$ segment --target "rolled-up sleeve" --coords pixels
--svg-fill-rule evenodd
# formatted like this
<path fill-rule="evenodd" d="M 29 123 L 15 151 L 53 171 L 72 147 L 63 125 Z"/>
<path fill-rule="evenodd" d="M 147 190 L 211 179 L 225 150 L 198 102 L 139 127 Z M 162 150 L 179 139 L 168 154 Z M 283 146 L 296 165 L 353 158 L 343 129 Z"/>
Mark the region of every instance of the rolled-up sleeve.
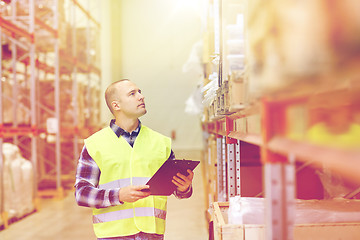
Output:
<path fill-rule="evenodd" d="M 183 192 L 176 190 L 174 193 L 175 197 L 179 199 L 191 198 L 190 197 L 192 196 L 193 190 L 192 186 L 191 184 L 187 191 Z"/>

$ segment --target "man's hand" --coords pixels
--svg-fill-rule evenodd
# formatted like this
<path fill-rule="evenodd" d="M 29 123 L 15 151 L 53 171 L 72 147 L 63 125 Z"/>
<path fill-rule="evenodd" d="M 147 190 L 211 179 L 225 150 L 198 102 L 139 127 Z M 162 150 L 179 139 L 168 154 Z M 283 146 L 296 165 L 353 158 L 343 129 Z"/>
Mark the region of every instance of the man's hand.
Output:
<path fill-rule="evenodd" d="M 194 174 L 189 168 L 187 171 L 189 174 L 188 176 L 182 175 L 184 174 L 177 173 L 177 175 L 173 177 L 173 178 L 172 182 L 177 186 L 177 190 L 181 192 L 184 192 L 188 190 L 192 183 L 193 178 Z"/>
<path fill-rule="evenodd" d="M 119 192 L 119 200 L 123 202 L 134 202 L 138 200 L 149 196 L 150 195 L 150 191 L 145 191 L 150 189 L 148 185 L 141 185 L 139 186 L 129 186 L 121 188 Z"/>

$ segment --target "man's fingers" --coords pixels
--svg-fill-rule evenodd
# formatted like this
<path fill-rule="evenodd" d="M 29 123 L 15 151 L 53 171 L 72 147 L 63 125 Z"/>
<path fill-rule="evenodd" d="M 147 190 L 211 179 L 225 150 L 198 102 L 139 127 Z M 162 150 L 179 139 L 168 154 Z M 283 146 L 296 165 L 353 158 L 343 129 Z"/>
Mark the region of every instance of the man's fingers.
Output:
<path fill-rule="evenodd" d="M 180 184 L 184 185 L 186 182 L 185 180 L 179 177 L 175 176 L 174 176 L 173 180 Z"/>
<path fill-rule="evenodd" d="M 133 189 L 134 190 L 133 195 L 134 196 L 139 199 L 142 198 L 146 197 L 150 195 L 150 191 L 149 190 L 150 186 L 146 185 L 141 185 L 137 186 L 134 186 Z"/>
<path fill-rule="evenodd" d="M 172 182 L 175 186 L 180 187 L 182 186 L 174 180 L 172 180 Z"/>
<path fill-rule="evenodd" d="M 186 176 L 180 173 L 178 173 L 173 177 L 172 181 L 174 185 L 178 187 L 178 190 L 182 191 L 186 191 L 191 185 L 193 179 L 194 173 L 189 169 L 187 169 L 187 171 L 188 175 Z"/>
<path fill-rule="evenodd" d="M 173 177 L 177 177 L 180 178 L 184 181 L 189 182 L 187 181 L 192 181 L 194 174 L 191 170 L 188 169 L 187 171 L 189 174 L 190 175 L 186 176 L 180 173 L 176 173 L 178 174 L 175 176 Z"/>
<path fill-rule="evenodd" d="M 190 180 L 192 180 L 194 175 L 193 170 L 192 172 L 189 168 L 187 171 L 189 173 L 188 178 L 189 176 Z"/>
<path fill-rule="evenodd" d="M 148 185 L 136 185 L 138 186 L 133 186 L 133 189 L 137 191 L 145 189 L 149 189 L 150 186 Z"/>
<path fill-rule="evenodd" d="M 194 174 L 192 170 L 188 169 L 187 170 L 188 175 L 187 176 L 183 174 L 179 173 L 177 174 L 179 174 L 186 177 L 193 177 Z"/>
<path fill-rule="evenodd" d="M 178 180 L 173 179 L 172 182 L 173 183 L 178 187 L 183 187 L 184 185 L 184 184 L 177 181 Z"/>
<path fill-rule="evenodd" d="M 140 191 L 144 189 L 149 189 L 149 186 L 147 185 L 141 185 L 135 186 L 129 185 L 131 186 L 124 187 L 120 189 L 119 194 L 119 199 L 120 201 L 129 202 L 134 202 L 140 199 L 147 197 L 151 194 L 150 191 Z"/>

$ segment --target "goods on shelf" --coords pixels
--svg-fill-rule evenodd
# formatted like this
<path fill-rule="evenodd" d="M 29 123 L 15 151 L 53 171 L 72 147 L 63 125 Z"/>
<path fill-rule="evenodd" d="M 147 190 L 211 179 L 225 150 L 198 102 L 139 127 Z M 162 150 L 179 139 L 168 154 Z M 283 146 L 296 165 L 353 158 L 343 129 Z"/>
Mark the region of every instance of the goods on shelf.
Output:
<path fill-rule="evenodd" d="M 245 39 L 243 5 L 242 1 L 225 0 L 222 4 L 222 33 L 221 66 L 221 89 L 218 93 L 218 115 L 224 115 L 243 109 L 245 102 L 245 80 L 244 76 L 245 60 Z"/>
<path fill-rule="evenodd" d="M 359 198 L 358 184 L 360 137 L 360 87 L 359 74 L 360 38 L 358 33 L 360 29 L 360 2 L 355 0 L 339 1 L 288 1 L 284 0 L 264 1 L 256 0 L 246 1 L 224 0 L 219 2 L 214 1 L 211 10 L 220 13 L 220 32 L 216 24 L 217 19 L 209 17 L 209 34 L 204 42 L 208 51 L 204 67 L 206 77 L 215 72 L 219 75 L 217 79 L 213 79 L 216 84 L 216 96 L 209 104 L 205 105 L 204 115 L 208 115 L 203 122 L 204 130 L 210 133 L 204 155 L 209 158 L 205 173 L 209 179 L 206 191 L 210 205 L 215 201 L 227 201 L 229 197 L 236 195 L 262 197 L 266 193 L 266 210 L 272 213 L 265 223 L 269 230 L 265 235 L 264 221 L 257 224 L 227 224 L 227 203 L 214 203 L 218 206 L 214 216 L 215 239 L 271 239 L 275 236 L 281 239 L 289 239 L 288 234 L 294 234 L 294 239 L 355 239 L 360 233 L 360 218 L 346 218 L 352 223 L 319 223 L 315 221 L 305 224 L 297 222 L 295 227 L 287 221 L 287 215 L 294 210 L 293 205 L 284 200 L 291 196 L 301 199 Z M 251 144 L 259 148 L 260 156 L 255 159 L 264 166 L 265 171 L 248 172 L 255 180 L 247 179 L 246 172 L 250 166 L 242 154 L 248 150 L 243 148 L 245 144 Z M 328 216 L 324 208 L 335 207 L 327 201 L 310 201 L 298 200 L 297 203 L 311 203 L 311 209 L 316 209 L 324 219 Z M 260 189 L 247 195 L 242 193 L 257 180 L 264 184 L 264 191 Z M 278 167 L 283 168 L 288 162 L 293 163 L 294 170 L 290 175 L 285 171 L 279 172 Z M 261 210 L 258 216 L 250 212 L 250 216 L 258 220 L 264 217 L 263 204 L 256 210 Z M 349 213 L 340 211 L 333 214 L 339 219 L 344 215 Z M 221 58 L 218 62 L 210 61 L 213 56 Z M 232 112 L 231 105 L 241 105 Z M 221 41 L 211 42 L 211 36 Z M 359 216 L 359 206 L 353 208 Z M 231 92 L 231 83 L 237 90 Z M 277 208 L 280 202 L 284 209 Z M 205 94 L 205 101 L 210 98 Z"/>
<path fill-rule="evenodd" d="M 351 123 L 343 128 L 343 132 L 333 132 L 330 126 L 323 122 L 314 125 L 309 129 L 308 134 L 308 140 L 316 144 L 319 144 L 328 146 L 339 147 L 357 149 L 360 145 L 360 125 L 355 123 Z"/>
<path fill-rule="evenodd" d="M 357 13 L 360 8 L 360 3 L 356 0 L 330 2 L 325 0 L 317 1 L 308 0 L 296 2 L 279 0 L 266 2 L 260 1 L 248 1 L 247 10 L 247 38 L 248 48 L 247 55 L 249 66 L 249 74 L 251 79 L 249 88 L 251 92 L 258 94 L 280 90 L 287 86 L 287 91 L 302 88 L 314 90 L 314 85 L 325 81 L 329 84 L 340 84 L 339 77 L 345 72 L 353 69 L 360 54 L 360 43 L 358 34 L 360 27 L 360 19 Z"/>
<path fill-rule="evenodd" d="M 360 88 L 349 87 L 332 90 L 317 93 L 298 103 L 288 107 L 286 115 L 288 124 L 286 134 L 289 139 L 300 141 L 305 141 L 318 146 L 326 146 L 341 149 L 350 149 L 357 150 L 360 146 L 360 124 L 357 117 L 359 114 L 357 95 Z"/>
<path fill-rule="evenodd" d="M 29 94 L 27 89 L 23 87 L 19 84 L 17 86 L 17 96 L 13 96 L 13 87 L 14 83 L 11 79 L 7 78 L 6 80 L 2 82 L 3 91 L 1 95 L 3 99 L 3 117 L 4 115 L 3 122 L 6 124 L 11 124 L 15 122 L 15 120 L 17 124 L 30 124 L 30 117 L 28 96 Z M 17 105 L 16 109 L 16 113 L 14 113 L 14 101 Z M 16 120 L 14 119 L 16 115 Z"/>
<path fill-rule="evenodd" d="M 19 218 L 33 211 L 34 211 L 33 196 L 34 187 L 33 168 L 32 163 L 21 156 L 18 146 L 8 143 L 3 143 L 3 147 L 4 167 L 3 171 L 4 177 L 4 187 L 3 185 L 4 193 L 4 208 L 5 212 L 8 212 L 8 218 Z"/>
<path fill-rule="evenodd" d="M 359 212 L 353 213 L 353 206 L 342 208 L 338 206 L 338 202 L 335 201 L 326 205 L 314 202 L 304 205 L 304 208 L 298 210 L 298 214 L 306 223 L 297 223 L 294 227 L 293 239 L 296 240 L 329 239 L 355 239 L 360 233 Z M 234 239 L 247 240 L 263 240 L 267 239 L 265 233 L 265 225 L 261 224 L 261 220 L 265 214 L 255 207 L 261 207 L 261 199 L 256 199 L 253 203 L 258 202 L 252 206 L 250 198 L 244 200 L 248 202 L 247 207 L 254 206 L 249 210 L 244 210 L 247 214 L 245 215 L 256 222 L 254 223 L 236 224 L 228 222 L 228 215 L 230 214 L 229 203 L 214 202 L 213 206 L 214 210 L 213 214 L 214 224 L 214 240 L 230 240 Z M 359 200 L 347 205 L 356 205 L 357 211 L 360 211 L 359 205 Z M 317 217 L 325 217 L 329 222 L 324 223 L 324 219 L 320 219 L 321 222 L 317 222 Z M 336 222 L 338 215 L 342 217 L 343 222 Z M 314 210 L 312 209 L 315 205 L 315 210 L 318 215 L 314 214 Z M 353 219 L 357 219 L 357 222 L 352 222 Z M 342 202 L 346 205 L 348 203 Z"/>
<path fill-rule="evenodd" d="M 227 114 L 235 112 L 240 110 L 244 108 L 245 104 L 245 86 L 243 74 L 242 74 L 238 72 L 232 72 L 232 73 L 227 81 L 224 81 L 221 87 L 222 89 L 221 94 L 223 95 L 224 103 L 223 101 L 224 107 L 224 113 Z"/>
<path fill-rule="evenodd" d="M 301 200 L 299 199 L 295 200 L 295 206 L 294 223 L 297 224 L 320 223 L 335 223 L 356 222 L 360 222 L 360 200 L 340 199 L 324 200 Z M 265 212 L 265 202 L 264 198 L 244 197 L 237 196 L 235 197 L 231 197 L 229 203 L 228 220 L 229 224 L 264 224 Z"/>
<path fill-rule="evenodd" d="M 79 126 L 84 126 L 85 119 L 83 115 L 84 105 L 84 96 L 85 86 L 79 82 L 77 87 L 78 91 L 77 96 L 78 112 L 74 113 L 74 105 L 72 101 L 73 96 L 72 87 L 72 81 L 60 81 L 60 93 L 61 91 L 60 100 L 60 119 L 62 124 L 73 124 L 74 120 L 74 114 L 78 115 L 78 122 Z M 47 119 L 53 116 L 54 106 L 54 98 L 55 100 L 54 91 L 54 81 L 39 81 L 39 90 L 42 94 L 39 95 L 39 99 L 40 105 L 46 107 L 41 109 L 39 116 L 40 116 L 40 122 L 45 124 Z"/>
<path fill-rule="evenodd" d="M 306 139 L 310 142 L 314 144 L 346 149 L 358 149 L 360 146 L 360 124 L 355 117 L 359 114 L 357 95 L 360 88 L 351 87 L 317 95 L 310 98 L 308 105 L 308 116 L 309 114 L 308 126 L 306 134 Z"/>
<path fill-rule="evenodd" d="M 252 134 L 256 134 L 260 135 L 261 133 L 261 115 L 259 114 L 252 114 L 254 115 L 247 116 L 246 119 L 247 132 Z"/>
<path fill-rule="evenodd" d="M 216 97 L 216 92 L 218 88 L 218 76 L 217 72 L 213 72 L 213 73 L 209 75 L 208 80 L 209 78 L 209 82 L 203 87 L 202 91 L 204 94 L 204 98 L 203 102 L 205 106 L 210 106 L 213 101 Z"/>
<path fill-rule="evenodd" d="M 88 122 L 90 126 L 97 126 L 99 125 L 100 117 L 100 107 L 101 99 L 100 101 L 101 92 L 99 87 L 95 86 L 93 86 L 90 91 L 91 101 L 90 105 L 86 107 L 90 113 L 89 120 L 89 122 Z M 78 113 L 81 114 L 81 111 Z"/>
<path fill-rule="evenodd" d="M 215 117 L 217 116 L 217 108 L 216 110 L 217 105 L 216 100 L 217 102 L 217 95 L 216 95 L 219 88 L 218 83 L 218 76 L 217 72 L 213 72 L 213 73 L 209 75 L 208 79 L 209 81 L 202 89 L 203 95 L 204 95 L 203 99 L 203 103 L 205 108 L 208 108 L 206 120 L 211 120 Z"/>
<path fill-rule="evenodd" d="M 244 105 L 244 83 L 242 75 L 234 73 L 230 76 L 228 80 L 224 81 L 220 88 L 218 85 L 217 73 L 212 73 L 209 78 L 210 82 L 203 87 L 202 91 L 204 94 L 204 98 L 203 102 L 205 106 L 209 109 L 208 112 L 209 120 L 229 114 L 239 110 L 243 109 Z"/>
<path fill-rule="evenodd" d="M 227 15 L 227 19 L 232 20 L 233 17 L 236 21 L 224 22 L 225 28 L 223 36 L 224 36 L 223 44 L 224 48 L 223 52 L 225 57 L 224 62 L 225 60 L 225 66 L 224 71 L 230 73 L 234 71 L 240 71 L 244 69 L 245 52 L 244 25 L 244 15 L 242 14 L 236 13 L 236 10 L 241 11 L 241 4 L 235 4 L 237 5 L 232 4 L 231 7 L 233 12 L 235 10 L 235 14 L 233 13 L 232 16 Z M 225 9 L 226 14 L 228 14 Z"/>

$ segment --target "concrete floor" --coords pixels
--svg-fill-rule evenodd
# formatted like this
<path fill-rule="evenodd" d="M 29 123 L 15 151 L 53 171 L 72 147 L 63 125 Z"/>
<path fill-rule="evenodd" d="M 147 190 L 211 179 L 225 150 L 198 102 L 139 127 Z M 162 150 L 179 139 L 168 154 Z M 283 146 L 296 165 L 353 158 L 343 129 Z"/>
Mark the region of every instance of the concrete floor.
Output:
<path fill-rule="evenodd" d="M 8 229 L 0 231 L 0 240 L 57 240 L 91 240 L 96 238 L 93 232 L 91 218 L 91 210 L 83 207 L 78 207 L 75 202 L 73 192 L 68 192 L 65 198 L 60 200 L 45 199 L 41 200 L 41 209 L 40 211 L 30 215 L 23 219 L 10 225 Z M 194 192 L 193 196 L 189 199 L 179 200 L 173 196 L 169 196 L 167 221 L 165 237 L 166 240 L 187 240 L 191 239 L 202 240 L 208 239 L 207 224 L 205 218 L 205 204 L 201 168 L 199 166 L 195 171 L 195 177 L 193 182 Z M 177 154 L 177 158 L 191 158 L 186 154 Z M 196 153 L 191 159 L 200 159 Z"/>
<path fill-rule="evenodd" d="M 194 191 L 192 197 L 188 199 L 184 199 L 180 200 L 175 198 L 174 196 L 170 196 L 168 200 L 168 207 L 167 222 L 165 238 L 167 240 L 208 240 L 208 233 L 207 224 L 205 216 L 206 209 L 205 208 L 205 203 L 203 187 L 203 180 L 201 170 L 201 166 L 199 166 L 194 171 L 195 175 L 194 176 L 193 185 Z M 196 158 L 187 158 L 186 155 L 180 158 L 194 159 Z M 176 156 L 179 156 L 178 152 Z"/>

